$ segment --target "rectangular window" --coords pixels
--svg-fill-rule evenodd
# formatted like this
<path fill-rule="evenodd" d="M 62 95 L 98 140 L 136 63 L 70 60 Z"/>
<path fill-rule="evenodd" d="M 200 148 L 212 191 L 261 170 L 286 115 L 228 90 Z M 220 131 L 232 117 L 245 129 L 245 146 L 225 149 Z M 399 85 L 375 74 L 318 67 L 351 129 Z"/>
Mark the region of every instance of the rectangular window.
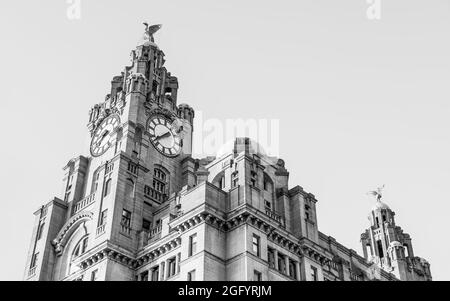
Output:
<path fill-rule="evenodd" d="M 289 259 L 289 276 L 295 279 L 297 279 L 297 275 L 296 262 L 292 260 Z"/>
<path fill-rule="evenodd" d="M 312 266 L 311 267 L 311 275 L 312 281 L 318 281 L 318 279 L 317 268 Z"/>
<path fill-rule="evenodd" d="M 150 231 L 151 227 L 151 222 L 149 220 L 145 219 L 143 219 L 142 226 L 143 230 L 147 231 L 148 232 Z"/>
<path fill-rule="evenodd" d="M 100 226 L 102 226 L 106 224 L 107 214 L 108 210 L 106 209 L 102 211 L 100 216 L 99 225 Z"/>
<path fill-rule="evenodd" d="M 43 232 L 44 227 L 45 223 L 40 223 L 38 229 L 37 236 L 37 240 L 40 240 L 42 238 Z"/>
<path fill-rule="evenodd" d="M 39 252 L 35 253 L 32 257 L 30 265 L 30 269 L 33 268 L 35 268 L 37 266 L 38 258 L 39 253 L 37 253 Z"/>
<path fill-rule="evenodd" d="M 234 188 L 238 186 L 239 181 L 238 172 L 234 172 L 232 175 L 232 188 Z"/>
<path fill-rule="evenodd" d="M 195 281 L 195 270 L 191 270 L 193 271 L 188 272 L 187 277 L 187 281 Z"/>
<path fill-rule="evenodd" d="M 268 255 L 269 267 L 271 268 L 275 268 L 275 261 L 274 250 L 270 248 L 268 248 Z"/>
<path fill-rule="evenodd" d="M 147 185 L 145 185 L 144 188 L 144 194 L 148 196 L 151 195 L 151 187 Z"/>
<path fill-rule="evenodd" d="M 265 201 L 265 205 L 266 209 L 271 210 L 272 209 L 272 205 L 271 202 L 270 202 L 266 200 Z"/>
<path fill-rule="evenodd" d="M 168 258 L 167 265 L 167 278 L 174 276 L 176 273 L 176 257 L 174 257 L 169 259 Z"/>
<path fill-rule="evenodd" d="M 98 269 L 97 269 L 93 271 L 92 270 L 91 277 L 91 281 L 96 281 L 97 279 Z"/>
<path fill-rule="evenodd" d="M 253 171 L 251 173 L 251 186 L 253 187 L 257 187 L 257 173 Z"/>
<path fill-rule="evenodd" d="M 254 234 L 253 235 L 252 244 L 252 248 L 255 255 L 259 257 L 260 257 L 260 237 Z"/>
<path fill-rule="evenodd" d="M 379 257 L 382 258 L 384 257 L 383 247 L 382 245 L 382 241 L 380 240 L 375 241 L 377 242 L 378 254 Z"/>
<path fill-rule="evenodd" d="M 151 270 L 151 281 L 159 281 L 159 266 L 157 266 L 153 268 Z"/>
<path fill-rule="evenodd" d="M 122 213 L 121 225 L 129 228 L 131 224 L 131 212 L 127 210 L 124 209 Z"/>
<path fill-rule="evenodd" d="M 189 246 L 188 255 L 189 257 L 195 254 L 197 250 L 197 234 L 196 234 L 189 236 Z"/>
<path fill-rule="evenodd" d="M 262 273 L 258 272 L 260 271 L 254 270 L 254 274 L 253 281 L 262 281 Z"/>
<path fill-rule="evenodd" d="M 141 274 L 141 278 L 140 276 L 141 281 L 148 281 L 149 273 L 150 272 L 146 271 L 142 273 Z"/>
<path fill-rule="evenodd" d="M 279 272 L 283 274 L 287 274 L 286 265 L 286 263 L 285 256 L 279 253 L 278 254 L 278 266 Z"/>

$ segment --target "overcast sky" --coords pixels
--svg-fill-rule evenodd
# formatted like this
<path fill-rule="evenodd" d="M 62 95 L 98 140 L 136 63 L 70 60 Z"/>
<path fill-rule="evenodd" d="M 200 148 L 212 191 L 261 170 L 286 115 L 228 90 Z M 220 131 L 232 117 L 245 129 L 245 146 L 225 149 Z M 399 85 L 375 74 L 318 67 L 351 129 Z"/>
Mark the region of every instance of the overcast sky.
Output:
<path fill-rule="evenodd" d="M 81 0 L 81 19 L 70 20 L 67 15 L 68 4 L 64 0 L 18 1 L 0 1 L 0 82 L 2 94 L 0 123 L 3 133 L 0 151 L 1 235 L 0 280 L 22 280 L 33 222 L 33 212 L 43 203 L 60 194 L 63 174 L 62 168 L 71 158 L 86 153 L 88 111 L 96 103 L 101 102 L 109 91 L 112 77 L 119 74 L 129 62 L 129 55 L 143 32 L 142 22 L 163 23 L 163 29 L 154 36 L 167 58 L 166 66 L 180 81 L 179 101 L 189 104 L 206 119 L 276 119 L 280 121 L 280 154 L 290 172 L 290 186 L 300 185 L 318 197 L 318 224 L 320 230 L 361 254 L 359 236 L 368 226 L 367 214 L 374 203 L 365 196 L 367 191 L 386 183 L 385 200 L 396 213 L 396 223 L 412 236 L 415 254 L 429 260 L 434 280 L 448 280 L 450 245 L 448 238 L 450 201 L 450 0 L 382 0 L 380 20 L 369 20 L 366 13 L 369 6 L 365 0 L 255 1 L 143 1 Z"/>

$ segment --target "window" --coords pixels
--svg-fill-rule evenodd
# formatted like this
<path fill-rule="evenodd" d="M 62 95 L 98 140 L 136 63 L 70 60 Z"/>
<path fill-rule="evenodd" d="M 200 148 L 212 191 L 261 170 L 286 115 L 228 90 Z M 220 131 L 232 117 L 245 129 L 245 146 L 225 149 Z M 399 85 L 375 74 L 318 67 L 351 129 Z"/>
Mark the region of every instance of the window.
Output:
<path fill-rule="evenodd" d="M 151 227 L 151 222 L 148 220 L 144 218 L 142 224 L 142 229 L 148 232 L 150 231 Z"/>
<path fill-rule="evenodd" d="M 253 171 L 251 171 L 251 186 L 253 187 L 257 187 L 258 177 L 257 178 L 257 173 Z"/>
<path fill-rule="evenodd" d="M 128 164 L 128 168 L 127 169 L 130 173 L 135 174 L 137 174 L 137 165 L 133 163 L 129 162 Z"/>
<path fill-rule="evenodd" d="M 97 269 L 93 271 L 92 270 L 91 277 L 91 281 L 96 281 L 97 279 L 98 269 Z"/>
<path fill-rule="evenodd" d="M 253 236 L 252 243 L 252 247 L 253 251 L 256 256 L 260 257 L 260 237 L 254 234 Z"/>
<path fill-rule="evenodd" d="M 151 281 L 159 281 L 159 266 L 157 266 L 153 268 L 151 270 Z"/>
<path fill-rule="evenodd" d="M 73 253 L 72 254 L 72 260 L 73 260 L 84 254 L 86 252 L 88 244 L 88 237 L 86 236 L 80 241 L 74 249 Z"/>
<path fill-rule="evenodd" d="M 297 279 L 297 275 L 296 262 L 290 259 L 289 260 L 289 276 L 295 279 Z"/>
<path fill-rule="evenodd" d="M 65 193 L 64 201 L 68 202 L 71 194 L 71 191 L 70 190 Z"/>
<path fill-rule="evenodd" d="M 237 171 L 233 173 L 232 176 L 232 188 L 234 188 L 238 186 L 239 182 L 239 175 Z"/>
<path fill-rule="evenodd" d="M 381 258 L 385 257 L 384 256 L 383 248 L 382 243 L 382 241 L 381 240 L 377 240 L 378 256 Z"/>
<path fill-rule="evenodd" d="M 366 244 L 366 250 L 367 256 L 371 256 L 372 254 L 372 249 L 370 244 L 368 244 L 370 243 Z"/>
<path fill-rule="evenodd" d="M 404 249 L 405 257 L 409 257 L 408 246 L 407 244 L 404 244 Z"/>
<path fill-rule="evenodd" d="M 195 234 L 189 237 L 189 248 L 188 255 L 189 257 L 195 254 L 197 249 L 197 234 Z"/>
<path fill-rule="evenodd" d="M 122 213 L 121 225 L 125 227 L 130 228 L 131 222 L 131 212 L 127 210 L 124 209 Z"/>
<path fill-rule="evenodd" d="M 273 192 L 273 182 L 269 175 L 265 173 L 264 174 L 263 181 L 263 185 L 264 191 L 271 192 Z"/>
<path fill-rule="evenodd" d="M 310 210 L 312 208 L 308 205 L 305 205 L 305 217 L 307 220 L 311 220 L 311 214 Z"/>
<path fill-rule="evenodd" d="M 278 253 L 278 269 L 280 273 L 287 274 L 286 260 L 284 255 Z"/>
<path fill-rule="evenodd" d="M 100 173 L 98 171 L 96 172 L 95 173 L 93 177 L 93 181 L 91 189 L 91 194 L 96 192 L 98 188 L 99 177 Z"/>
<path fill-rule="evenodd" d="M 32 257 L 30 265 L 30 269 L 35 268 L 37 265 L 39 252 L 35 253 Z"/>
<path fill-rule="evenodd" d="M 141 281 L 148 281 L 149 273 L 150 272 L 146 271 L 142 273 L 141 274 L 141 278 L 140 276 Z"/>
<path fill-rule="evenodd" d="M 195 270 L 191 270 L 193 271 L 188 272 L 187 277 L 187 281 L 195 281 Z"/>
<path fill-rule="evenodd" d="M 145 195 L 150 196 L 151 194 L 151 187 L 147 185 L 145 185 L 144 188 L 144 193 Z"/>
<path fill-rule="evenodd" d="M 274 250 L 270 248 L 268 248 L 268 255 L 269 267 L 271 268 L 275 268 L 275 261 Z"/>
<path fill-rule="evenodd" d="M 153 183 L 152 182 L 153 187 L 153 191 L 151 191 L 150 196 L 151 197 L 156 200 L 156 201 L 161 202 L 165 201 L 168 190 L 168 177 L 166 173 L 161 169 L 159 168 L 155 168 L 154 170 Z"/>
<path fill-rule="evenodd" d="M 134 183 L 132 179 L 127 179 L 125 189 L 125 197 L 129 198 L 133 198 L 134 196 Z"/>
<path fill-rule="evenodd" d="M 102 226 L 106 224 L 107 214 L 108 210 L 106 209 L 102 211 L 100 216 L 99 225 L 100 226 Z"/>
<path fill-rule="evenodd" d="M 174 276 L 176 273 L 176 257 L 174 257 L 169 259 L 168 258 L 167 265 L 167 278 Z"/>
<path fill-rule="evenodd" d="M 317 268 L 313 266 L 311 266 L 311 277 L 312 281 L 318 281 L 318 279 Z"/>
<path fill-rule="evenodd" d="M 270 209 L 272 209 L 272 205 L 271 202 L 270 202 L 266 200 L 264 200 L 266 209 L 272 210 Z"/>
<path fill-rule="evenodd" d="M 256 270 L 254 270 L 254 274 L 253 281 L 262 281 L 262 273 Z"/>
<path fill-rule="evenodd" d="M 223 189 L 224 187 L 225 189 L 225 178 L 226 177 L 222 176 L 219 181 L 219 188 Z"/>
<path fill-rule="evenodd" d="M 42 237 L 45 224 L 46 223 L 40 223 L 38 227 L 37 234 L 37 240 L 40 240 Z"/>
<path fill-rule="evenodd" d="M 109 194 L 110 193 L 112 180 L 110 179 L 108 179 L 105 184 L 104 189 L 104 197 L 108 196 Z"/>

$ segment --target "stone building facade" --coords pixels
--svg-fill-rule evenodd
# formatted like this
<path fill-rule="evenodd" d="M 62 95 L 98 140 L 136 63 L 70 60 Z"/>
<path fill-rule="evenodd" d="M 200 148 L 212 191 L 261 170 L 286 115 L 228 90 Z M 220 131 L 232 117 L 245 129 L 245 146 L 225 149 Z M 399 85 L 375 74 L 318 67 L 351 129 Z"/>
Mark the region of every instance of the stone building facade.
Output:
<path fill-rule="evenodd" d="M 315 196 L 299 186 L 288 187 L 289 174 L 283 160 L 267 157 L 256 143 L 246 138 L 239 138 L 215 158 L 195 159 L 191 157 L 194 110 L 186 104 L 177 104 L 178 80 L 167 71 L 163 52 L 154 42 L 153 35 L 160 27 L 147 27 L 146 34 L 131 55 L 132 64 L 112 80 L 110 92 L 102 103 L 95 105 L 89 112 L 88 134 L 92 141 L 87 156 L 79 156 L 69 161 L 65 168 L 61 195 L 47 203 L 35 212 L 35 222 L 24 276 L 25 280 L 54 281 L 123 281 L 232 280 L 265 281 L 286 280 L 301 281 L 431 280 L 430 266 L 424 259 L 414 256 L 410 237 L 395 225 L 393 211 L 380 200 L 370 212 L 370 227 L 361 235 L 364 257 L 338 243 L 334 238 L 319 232 Z"/>

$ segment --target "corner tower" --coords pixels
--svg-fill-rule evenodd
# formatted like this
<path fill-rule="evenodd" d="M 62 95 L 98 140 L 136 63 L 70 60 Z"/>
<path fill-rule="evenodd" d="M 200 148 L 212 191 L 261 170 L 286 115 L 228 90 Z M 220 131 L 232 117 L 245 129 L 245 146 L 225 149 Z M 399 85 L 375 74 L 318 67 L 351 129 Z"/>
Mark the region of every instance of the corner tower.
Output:
<path fill-rule="evenodd" d="M 391 210 L 387 204 L 381 201 L 381 189 L 372 193 L 377 197 L 376 203 L 372 208 L 369 214 L 370 227 L 361 235 L 361 240 L 364 256 L 366 260 L 375 264 L 386 271 L 392 273 L 399 279 L 405 281 L 432 280 L 429 263 L 424 258 L 415 257 L 410 235 L 403 232 L 402 228 L 395 224 L 395 212 Z"/>

